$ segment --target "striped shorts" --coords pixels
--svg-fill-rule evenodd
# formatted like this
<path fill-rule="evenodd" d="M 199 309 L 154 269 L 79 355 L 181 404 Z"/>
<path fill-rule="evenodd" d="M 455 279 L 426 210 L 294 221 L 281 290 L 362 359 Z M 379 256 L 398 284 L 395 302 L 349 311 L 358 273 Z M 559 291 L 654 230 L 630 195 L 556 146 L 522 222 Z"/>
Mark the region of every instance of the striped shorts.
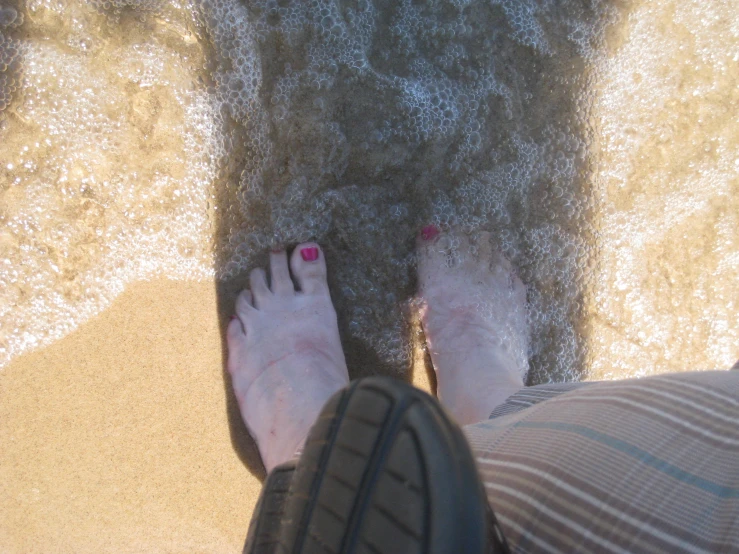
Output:
<path fill-rule="evenodd" d="M 498 517 L 513 552 L 669 552 L 739 552 L 739 371 L 713 371 L 665 375 L 623 381 L 542 385 L 523 389 L 494 410 L 489 420 L 465 428 L 491 505 Z"/>

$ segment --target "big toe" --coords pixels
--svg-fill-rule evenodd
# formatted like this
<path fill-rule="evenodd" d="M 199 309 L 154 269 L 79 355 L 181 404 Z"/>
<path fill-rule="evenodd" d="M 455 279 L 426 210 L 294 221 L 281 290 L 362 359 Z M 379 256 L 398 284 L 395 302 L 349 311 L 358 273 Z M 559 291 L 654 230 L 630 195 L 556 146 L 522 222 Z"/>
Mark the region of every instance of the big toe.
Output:
<path fill-rule="evenodd" d="M 318 244 L 310 242 L 298 245 L 291 255 L 290 264 L 293 275 L 303 293 L 312 294 L 329 291 L 326 278 L 327 273 L 324 254 Z"/>
<path fill-rule="evenodd" d="M 418 267 L 418 276 L 422 287 L 446 265 L 446 253 L 443 246 L 444 239 L 437 227 L 430 225 L 423 228 L 417 237 L 416 244 L 416 248 Z"/>

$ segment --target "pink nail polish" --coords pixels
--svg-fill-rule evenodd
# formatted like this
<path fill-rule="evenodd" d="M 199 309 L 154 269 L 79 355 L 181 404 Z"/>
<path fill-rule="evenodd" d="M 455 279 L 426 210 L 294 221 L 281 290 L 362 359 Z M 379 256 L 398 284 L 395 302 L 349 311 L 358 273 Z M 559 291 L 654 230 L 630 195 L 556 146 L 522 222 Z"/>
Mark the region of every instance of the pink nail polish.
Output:
<path fill-rule="evenodd" d="M 231 315 L 230 317 L 230 321 L 232 321 L 238 317 L 234 315 Z"/>
<path fill-rule="evenodd" d="M 301 250 L 301 256 L 304 261 L 309 262 L 317 260 L 319 256 L 319 252 L 318 248 L 314 247 L 306 247 Z"/>
<path fill-rule="evenodd" d="M 432 240 L 438 236 L 440 232 L 436 226 L 432 225 L 426 225 L 421 231 L 421 235 L 422 239 L 427 241 Z"/>

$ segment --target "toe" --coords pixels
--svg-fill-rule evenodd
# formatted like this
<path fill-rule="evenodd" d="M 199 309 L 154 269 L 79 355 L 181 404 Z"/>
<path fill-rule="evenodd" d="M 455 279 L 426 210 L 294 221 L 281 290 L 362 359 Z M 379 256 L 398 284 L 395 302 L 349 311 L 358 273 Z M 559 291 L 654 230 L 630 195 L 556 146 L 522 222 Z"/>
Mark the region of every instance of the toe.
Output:
<path fill-rule="evenodd" d="M 430 225 L 423 228 L 417 237 L 416 248 L 418 264 L 418 273 L 419 283 L 422 289 L 428 284 L 430 279 L 437 275 L 439 271 L 446 267 L 446 254 L 444 250 L 441 246 L 441 234 L 437 227 Z"/>
<path fill-rule="evenodd" d="M 509 273 L 513 272 L 513 267 L 511 263 L 505 255 L 499 250 L 495 250 L 492 255 L 491 260 L 491 266 L 493 267 L 500 268 L 501 272 Z"/>
<path fill-rule="evenodd" d="M 294 276 L 302 292 L 308 294 L 312 294 L 328 290 L 326 278 L 326 272 L 325 257 L 317 243 L 304 243 L 297 246 L 291 255 L 290 266 Z"/>
<path fill-rule="evenodd" d="M 239 317 L 232 317 L 232 318 L 227 327 L 227 333 L 226 333 L 229 352 L 229 358 L 236 356 L 238 351 L 246 337 L 242 323 Z"/>
<path fill-rule="evenodd" d="M 286 252 L 282 250 L 273 250 L 270 254 L 270 271 L 271 289 L 273 293 L 281 295 L 292 295 L 294 292 L 294 286 L 289 272 L 287 256 Z"/>
<path fill-rule="evenodd" d="M 491 260 L 493 257 L 493 246 L 491 233 L 485 231 L 481 231 L 477 237 L 477 246 L 478 256 L 480 260 Z"/>
<path fill-rule="evenodd" d="M 249 316 L 251 312 L 255 310 L 253 303 L 252 292 L 245 288 L 238 296 L 235 305 L 235 309 L 236 315 L 240 318 L 242 322 L 245 322 Z"/>
<path fill-rule="evenodd" d="M 268 287 L 267 283 L 265 270 L 261 268 L 255 268 L 250 274 L 250 287 L 252 294 L 254 307 L 258 308 L 263 305 L 272 294 Z"/>
<path fill-rule="evenodd" d="M 228 354 L 227 369 L 234 379 L 234 387 L 242 380 L 236 379 L 237 374 L 243 367 L 243 361 L 246 349 L 246 336 L 242 322 L 239 317 L 233 316 L 227 327 L 226 333 L 226 337 L 228 349 Z"/>
<path fill-rule="evenodd" d="M 425 225 L 421 230 L 418 238 L 426 243 L 430 243 L 435 241 L 440 234 L 439 228 L 434 225 Z"/>
<path fill-rule="evenodd" d="M 527 301 L 527 287 L 515 273 L 513 275 L 513 285 L 514 295 L 518 304 L 525 305 Z"/>
<path fill-rule="evenodd" d="M 454 252 L 453 261 L 454 267 L 463 269 L 466 271 L 474 271 L 478 266 L 478 262 L 476 257 L 473 253 L 475 247 L 469 236 L 464 233 L 458 232 L 453 235 Z"/>

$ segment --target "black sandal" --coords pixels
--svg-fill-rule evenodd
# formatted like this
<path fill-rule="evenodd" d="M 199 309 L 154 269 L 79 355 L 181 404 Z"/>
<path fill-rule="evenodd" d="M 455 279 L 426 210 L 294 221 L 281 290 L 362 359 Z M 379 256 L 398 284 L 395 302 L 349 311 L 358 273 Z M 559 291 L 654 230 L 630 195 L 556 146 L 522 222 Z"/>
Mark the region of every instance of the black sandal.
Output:
<path fill-rule="evenodd" d="M 371 554 L 440 553 L 469 554 L 508 553 L 509 549 L 486 498 L 471 451 L 461 430 L 449 417 L 434 398 L 414 387 L 390 378 L 372 377 L 353 382 L 327 402 L 309 434 L 300 460 L 277 466 L 267 478 L 251 522 L 244 550 L 244 554 L 293 553 L 364 553 Z"/>

